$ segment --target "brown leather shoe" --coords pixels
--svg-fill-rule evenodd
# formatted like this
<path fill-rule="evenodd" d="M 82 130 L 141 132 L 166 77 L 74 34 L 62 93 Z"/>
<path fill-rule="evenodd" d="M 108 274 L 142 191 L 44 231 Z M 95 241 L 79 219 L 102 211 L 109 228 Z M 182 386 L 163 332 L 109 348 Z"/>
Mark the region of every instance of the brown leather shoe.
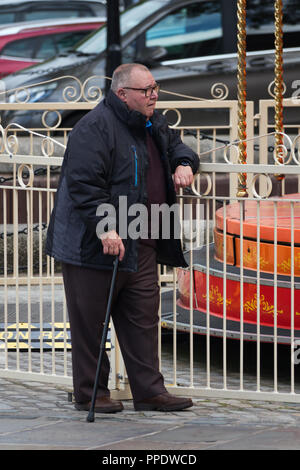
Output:
<path fill-rule="evenodd" d="M 96 398 L 94 411 L 100 413 L 112 413 L 119 412 L 123 410 L 123 406 L 122 402 L 111 399 L 109 396 L 102 396 L 97 398 Z M 74 407 L 78 410 L 88 411 L 90 410 L 91 402 L 80 403 L 76 402 Z"/>
<path fill-rule="evenodd" d="M 134 402 L 134 407 L 136 411 L 179 411 L 193 406 L 192 400 L 188 398 L 178 397 L 170 394 L 168 392 L 161 394 L 139 402 Z"/>

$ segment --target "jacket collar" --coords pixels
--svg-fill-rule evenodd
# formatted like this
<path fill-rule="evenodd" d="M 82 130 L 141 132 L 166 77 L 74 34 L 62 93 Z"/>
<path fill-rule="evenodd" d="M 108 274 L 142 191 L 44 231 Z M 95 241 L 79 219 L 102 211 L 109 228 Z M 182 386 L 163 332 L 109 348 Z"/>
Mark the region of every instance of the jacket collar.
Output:
<path fill-rule="evenodd" d="M 111 89 L 109 91 L 105 100 L 108 106 L 112 108 L 113 111 L 121 121 L 125 122 L 129 127 L 134 128 L 141 129 L 145 129 L 147 120 L 146 116 L 139 112 L 133 110 L 129 110 L 125 103 L 123 103 Z M 152 123 L 155 118 L 157 113 L 156 110 L 151 118 Z"/>

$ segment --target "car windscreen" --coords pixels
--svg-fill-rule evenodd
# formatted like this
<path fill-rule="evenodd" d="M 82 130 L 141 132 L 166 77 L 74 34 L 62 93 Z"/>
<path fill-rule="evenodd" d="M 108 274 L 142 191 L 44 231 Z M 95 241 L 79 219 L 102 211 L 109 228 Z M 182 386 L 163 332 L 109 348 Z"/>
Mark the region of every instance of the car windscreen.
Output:
<path fill-rule="evenodd" d="M 157 0 L 146 1 L 147 5 L 143 3 L 139 5 L 134 6 L 126 11 L 120 15 L 120 31 L 122 36 L 132 29 L 146 18 L 162 7 L 164 3 L 168 3 L 167 1 Z M 104 26 L 85 41 L 80 44 L 75 50 L 82 52 L 86 54 L 98 54 L 102 52 L 106 49 L 107 33 L 106 25 Z"/>

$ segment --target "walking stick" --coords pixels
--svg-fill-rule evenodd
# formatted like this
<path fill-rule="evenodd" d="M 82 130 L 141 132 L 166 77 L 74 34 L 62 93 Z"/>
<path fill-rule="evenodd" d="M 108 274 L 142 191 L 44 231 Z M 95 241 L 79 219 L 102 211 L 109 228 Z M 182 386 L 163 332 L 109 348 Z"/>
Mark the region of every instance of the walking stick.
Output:
<path fill-rule="evenodd" d="M 117 255 L 114 261 L 114 265 L 109 295 L 106 313 L 104 327 L 100 346 L 100 350 L 96 372 L 92 398 L 91 403 L 90 409 L 87 418 L 87 422 L 94 422 L 94 411 L 97 391 L 98 387 L 99 379 L 102 363 L 103 354 L 106 348 L 105 348 L 107 337 L 108 329 L 110 318 L 110 314 L 112 299 L 119 260 Z"/>

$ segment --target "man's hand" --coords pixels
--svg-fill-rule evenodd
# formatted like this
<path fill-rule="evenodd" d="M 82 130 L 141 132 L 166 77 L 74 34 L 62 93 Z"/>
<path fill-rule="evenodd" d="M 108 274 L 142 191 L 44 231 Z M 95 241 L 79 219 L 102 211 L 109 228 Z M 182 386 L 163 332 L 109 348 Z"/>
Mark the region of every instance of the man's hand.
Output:
<path fill-rule="evenodd" d="M 119 259 L 121 262 L 123 258 L 125 253 L 125 248 L 121 238 L 119 237 L 118 233 L 114 230 L 101 234 L 100 237 L 103 247 L 103 253 L 115 256 L 119 255 Z"/>
<path fill-rule="evenodd" d="M 184 188 L 191 185 L 193 181 L 193 174 L 192 170 L 190 166 L 188 166 L 178 165 L 176 169 L 175 173 L 173 177 L 176 193 L 179 189 L 180 188 Z"/>

